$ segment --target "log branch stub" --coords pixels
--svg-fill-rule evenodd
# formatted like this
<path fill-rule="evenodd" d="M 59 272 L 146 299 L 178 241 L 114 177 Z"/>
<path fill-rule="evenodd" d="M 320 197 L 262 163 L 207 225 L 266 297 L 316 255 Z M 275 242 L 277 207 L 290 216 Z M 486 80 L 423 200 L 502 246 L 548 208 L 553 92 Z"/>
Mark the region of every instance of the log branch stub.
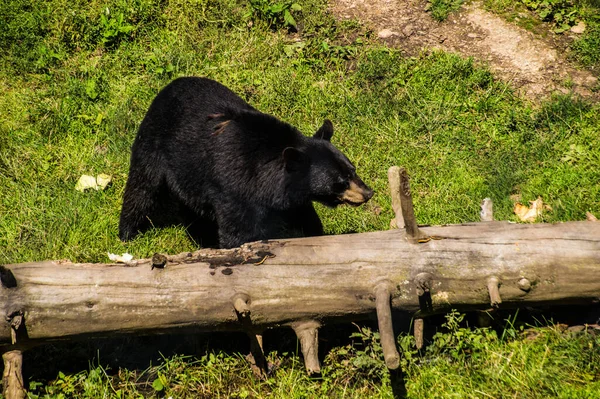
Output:
<path fill-rule="evenodd" d="M 396 217 L 390 221 L 390 228 L 404 229 L 405 226 L 404 219 L 402 212 L 401 202 L 400 185 L 400 168 L 397 166 L 393 166 L 388 169 L 388 180 L 390 189 L 390 193 L 392 201 L 392 208 Z"/>
<path fill-rule="evenodd" d="M 412 243 L 428 242 L 431 237 L 419 230 L 415 216 L 408 174 L 404 168 L 399 168 L 400 203 L 404 222 L 407 240 Z"/>
<path fill-rule="evenodd" d="M 247 357 L 255 374 L 260 378 L 263 379 L 267 376 L 269 371 L 268 362 L 264 353 L 263 344 L 263 336 L 260 334 L 256 334 L 250 331 L 247 331 L 247 334 L 250 340 L 250 353 Z"/>
<path fill-rule="evenodd" d="M 531 290 L 531 282 L 526 278 L 522 278 L 518 281 L 518 285 L 519 289 L 527 293 L 528 292 Z"/>
<path fill-rule="evenodd" d="M 3 387 L 3 396 L 7 399 L 24 399 L 26 396 L 26 391 L 24 387 L 22 373 L 22 352 L 19 350 L 11 350 L 2 354 L 4 365 L 4 370 L 2 379 Z"/>
<path fill-rule="evenodd" d="M 6 321 L 10 323 L 11 329 L 10 328 L 11 338 L 11 344 L 14 345 L 17 343 L 17 339 L 21 340 L 21 338 L 26 338 L 27 335 L 24 329 L 24 312 L 21 310 L 10 313 L 6 318 Z M 23 330 L 20 329 L 23 327 Z"/>
<path fill-rule="evenodd" d="M 312 320 L 310 321 L 296 322 L 291 325 L 297 336 L 300 343 L 306 369 L 308 374 L 320 373 L 320 365 L 318 357 L 318 328 L 322 325 L 317 321 Z"/>
<path fill-rule="evenodd" d="M 238 315 L 244 318 L 249 317 L 250 313 L 250 298 L 248 294 L 242 293 L 237 293 L 232 297 L 233 306 Z"/>
<path fill-rule="evenodd" d="M 381 343 L 385 362 L 388 369 L 394 370 L 399 367 L 400 356 L 397 350 L 395 337 L 393 329 L 391 310 L 391 297 L 389 285 L 389 282 L 382 282 L 377 285 L 374 290 L 376 301 L 376 309 Z"/>
<path fill-rule="evenodd" d="M 414 319 L 414 326 L 413 324 L 415 342 L 416 346 L 417 349 L 421 349 L 423 347 L 424 341 L 424 319 L 422 318 L 418 318 Z"/>
<path fill-rule="evenodd" d="M 168 259 L 166 255 L 158 253 L 154 253 L 154 254 L 151 259 L 151 270 L 155 269 L 156 268 L 161 269 L 165 267 L 167 265 Z"/>
<path fill-rule="evenodd" d="M 433 274 L 426 272 L 421 272 L 416 275 L 414 279 L 418 296 L 421 296 L 430 291 L 433 285 Z"/>
<path fill-rule="evenodd" d="M 251 300 L 249 295 L 245 293 L 236 293 L 232 298 L 232 304 L 237 315 L 238 319 L 241 323 L 246 333 L 250 340 L 250 353 L 248 356 L 252 369 L 259 378 L 266 378 L 268 371 L 268 364 L 263 347 L 263 339 L 262 334 L 257 333 L 257 328 L 252 324 L 250 306 Z"/>
<path fill-rule="evenodd" d="M 502 302 L 499 291 L 500 281 L 497 277 L 493 276 L 488 279 L 487 286 L 490 298 L 490 303 L 492 307 L 497 308 Z"/>
<path fill-rule="evenodd" d="M 483 222 L 489 222 L 494 220 L 493 213 L 493 203 L 491 199 L 490 198 L 486 198 L 484 199 L 483 199 L 481 204 L 480 219 Z"/>

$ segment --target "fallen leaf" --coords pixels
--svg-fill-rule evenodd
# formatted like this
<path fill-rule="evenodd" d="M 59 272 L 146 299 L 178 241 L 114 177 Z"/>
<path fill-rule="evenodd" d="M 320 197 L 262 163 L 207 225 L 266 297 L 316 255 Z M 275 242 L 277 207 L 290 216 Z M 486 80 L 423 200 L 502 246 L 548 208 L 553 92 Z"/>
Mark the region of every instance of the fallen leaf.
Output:
<path fill-rule="evenodd" d="M 109 259 L 114 262 L 121 263 L 126 263 L 132 260 L 133 259 L 133 255 L 126 253 L 125 253 L 121 255 L 113 254 L 109 252 L 108 255 Z"/>
<path fill-rule="evenodd" d="M 87 175 L 82 175 L 79 179 L 74 188 L 78 191 L 83 192 L 88 189 L 104 190 L 112 180 L 112 176 L 105 174 L 100 174 L 96 177 Z"/>
<path fill-rule="evenodd" d="M 519 203 L 516 203 L 514 209 L 514 213 L 518 216 L 521 221 L 528 222 L 534 222 L 541 214 L 543 210 L 551 210 L 550 206 L 544 204 L 540 196 L 534 201 L 530 201 L 530 207 L 523 205 Z"/>
<path fill-rule="evenodd" d="M 597 222 L 598 221 L 597 217 L 590 212 L 586 212 L 586 219 L 589 221 Z"/>

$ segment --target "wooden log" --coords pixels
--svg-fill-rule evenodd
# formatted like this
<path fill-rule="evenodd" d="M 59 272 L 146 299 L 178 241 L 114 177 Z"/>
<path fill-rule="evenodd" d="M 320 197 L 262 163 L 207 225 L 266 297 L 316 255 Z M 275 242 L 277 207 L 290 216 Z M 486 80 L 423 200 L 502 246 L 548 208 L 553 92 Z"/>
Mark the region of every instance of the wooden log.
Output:
<path fill-rule="evenodd" d="M 6 265 L 2 269 L 3 282 L 0 287 L 0 312 L 5 316 L 23 314 L 16 345 L 71 337 L 153 333 L 185 329 L 201 330 L 242 329 L 232 300 L 238 292 L 251 297 L 252 326 L 256 331 L 273 326 L 280 326 L 303 320 L 358 319 L 374 313 L 375 307 L 374 287 L 382 280 L 392 281 L 390 295 L 392 308 L 416 313 L 420 317 L 453 309 L 463 310 L 489 309 L 490 301 L 488 282 L 493 276 L 501 283 L 501 303 L 497 304 L 503 308 L 544 304 L 594 303 L 600 300 L 600 223 L 578 222 L 551 224 L 513 224 L 502 221 L 420 228 L 425 234 L 438 238 L 417 245 L 408 243 L 398 229 L 380 232 L 256 242 L 228 250 L 203 250 L 196 253 L 169 257 L 163 268 L 153 268 L 151 259 L 122 264 L 79 264 L 60 261 L 52 261 Z M 11 321 L 0 321 L 0 347 L 11 350 Z M 423 275 L 430 285 L 428 294 L 419 296 L 417 290 L 424 290 Z"/>

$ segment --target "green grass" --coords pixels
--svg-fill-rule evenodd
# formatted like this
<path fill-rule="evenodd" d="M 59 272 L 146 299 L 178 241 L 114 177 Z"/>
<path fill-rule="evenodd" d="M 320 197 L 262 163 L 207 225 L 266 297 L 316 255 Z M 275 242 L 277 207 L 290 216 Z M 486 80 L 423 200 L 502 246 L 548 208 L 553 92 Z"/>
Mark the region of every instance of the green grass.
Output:
<path fill-rule="evenodd" d="M 259 109 L 298 126 L 305 134 L 312 134 L 325 118 L 333 120 L 336 132 L 332 141 L 353 160 L 363 180 L 374 188 L 377 195 L 363 208 L 318 209 L 328 233 L 360 232 L 387 229 L 392 215 L 385 174 L 391 165 L 406 166 L 411 176 L 417 218 L 422 225 L 478 221 L 479 203 L 485 196 L 494 199 L 495 218 L 513 220 L 511 194 L 521 194 L 523 202 L 541 196 L 552 208 L 542 220 L 550 222 L 584 219 L 586 210 L 600 216 L 600 107 L 562 94 L 537 107 L 515 96 L 509 86 L 496 80 L 489 71 L 455 55 L 434 51 L 410 59 L 373 41 L 372 34 L 356 22 L 334 21 L 322 0 L 307 0 L 291 11 L 299 32 L 292 35 L 284 19 L 266 17 L 241 0 L 164 1 L 152 0 L 88 2 L 56 0 L 41 2 L 11 0 L 0 3 L 0 132 L 0 264 L 50 259 L 107 262 L 106 252 L 129 252 L 140 258 L 159 252 L 174 253 L 196 249 L 181 227 L 149 231 L 128 244 L 116 237 L 121 199 L 128 172 L 129 151 L 141 119 L 156 93 L 176 76 L 207 76 L 223 82 Z M 315 381 L 307 379 L 297 357 L 283 357 L 283 366 L 274 379 L 261 384 L 252 379 L 243 360 L 216 354 L 219 362 L 174 358 L 140 376 L 138 372 L 122 370 L 117 380 L 100 369 L 60 377 L 37 390 L 58 398 L 61 391 L 68 397 L 116 397 L 120 388 L 124 398 L 153 392 L 151 383 L 163 372 L 165 391 L 177 397 L 193 396 L 207 386 L 206 397 L 278 395 L 284 391 L 290 397 L 390 397 L 384 375 L 373 375 L 354 363 L 365 356 L 350 348 L 330 354 L 327 380 Z M 578 362 L 592 354 L 581 349 L 582 341 L 562 352 L 554 349 L 568 343 L 557 337 L 546 359 L 555 359 L 557 376 L 545 375 L 542 359 L 527 352 L 546 347 L 523 340 L 487 342 L 499 357 L 465 361 L 448 359 L 436 352 L 408 365 L 410 392 L 433 390 L 441 397 L 451 397 L 453 392 L 472 392 L 480 384 L 490 396 L 512 377 L 503 397 L 536 397 L 537 377 L 544 376 L 544 394 L 554 389 L 565 397 L 585 397 L 584 391 L 598 387 L 598 372 L 578 372 L 562 366 L 571 358 Z M 81 193 L 73 189 L 81 174 L 112 174 L 113 182 L 106 191 Z M 494 380 L 486 374 L 495 360 L 508 380 Z M 510 373 L 501 359 L 519 359 Z M 591 352 L 597 355 L 597 343 L 592 343 Z M 555 382 L 561 379 L 573 382 L 562 385 Z"/>
<path fill-rule="evenodd" d="M 458 10 L 464 2 L 464 0 L 429 0 L 429 4 L 428 6 L 432 16 L 434 19 L 440 22 L 446 20 L 451 13 Z"/>
<path fill-rule="evenodd" d="M 407 397 L 412 398 L 549 398 L 596 399 L 600 388 L 600 335 L 586 332 L 576 333 L 564 332 L 559 326 L 531 329 L 509 326 L 499 335 L 492 329 L 468 329 L 458 313 L 450 313 L 442 331 L 435 335 L 426 350 L 420 353 L 415 349 L 413 336 L 401 335 L 398 341 L 403 350 L 403 366 Z M 255 377 L 243 356 L 209 353 L 198 358 L 182 356 L 163 358 L 159 365 L 142 371 L 110 370 L 97 365 L 76 374 L 59 373 L 55 379 L 46 384 L 30 382 L 32 397 L 47 398 L 73 397 L 82 398 L 136 398 L 140 397 L 205 398 L 393 398 L 389 375 L 383 360 L 378 334 L 364 327 L 353 334 L 353 343 L 336 348 L 328 353 L 323 363 L 321 377 L 309 378 L 297 356 L 272 352 L 269 359 L 277 368 L 265 381 Z"/>
<path fill-rule="evenodd" d="M 573 46 L 573 58 L 585 67 L 589 68 L 595 72 L 596 76 L 600 76 L 600 3 L 590 0 L 584 3 L 586 5 L 581 12 L 582 18 L 587 25 L 584 33 L 580 39 L 576 40 Z"/>
<path fill-rule="evenodd" d="M 19 19 L 37 18 L 38 31 L 21 32 L 20 24 L 4 34 L 1 76 L 0 116 L 0 215 L 0 261 L 5 263 L 69 257 L 72 261 L 104 261 L 108 252 L 129 252 L 140 258 L 156 252 L 178 252 L 195 247 L 180 228 L 152 231 L 125 245 L 116 238 L 120 203 L 128 169 L 129 150 L 137 127 L 154 95 L 174 77 L 188 75 L 210 76 L 226 84 L 258 108 L 299 126 L 308 135 L 326 118 L 333 119 L 336 130 L 334 142 L 351 158 L 365 181 L 378 192 L 370 204 L 361 208 L 319 209 L 328 233 L 386 229 L 391 212 L 385 176 L 388 167 L 395 164 L 406 166 L 412 175 L 418 221 L 429 224 L 456 223 L 477 220 L 479 200 L 492 196 L 498 219 L 512 219 L 510 194 L 520 193 L 525 201 L 540 196 L 554 208 L 544 221 L 583 219 L 585 212 L 599 210 L 598 134 L 598 107 L 562 96 L 538 110 L 513 95 L 510 88 L 494 79 L 488 71 L 474 66 L 473 62 L 450 54 L 436 53 L 403 59 L 399 51 L 382 48 L 358 24 L 334 22 L 319 2 L 305 4 L 299 16 L 304 28 L 299 40 L 257 19 L 249 29 L 246 4 L 234 2 L 204 3 L 138 1 L 127 5 L 118 2 L 87 8 L 47 1 L 24 6 L 14 1 L 3 4 Z M 109 173 L 115 180 L 105 192 L 78 192 L 72 189 L 81 174 Z M 122 32 L 113 26 L 129 27 Z"/>

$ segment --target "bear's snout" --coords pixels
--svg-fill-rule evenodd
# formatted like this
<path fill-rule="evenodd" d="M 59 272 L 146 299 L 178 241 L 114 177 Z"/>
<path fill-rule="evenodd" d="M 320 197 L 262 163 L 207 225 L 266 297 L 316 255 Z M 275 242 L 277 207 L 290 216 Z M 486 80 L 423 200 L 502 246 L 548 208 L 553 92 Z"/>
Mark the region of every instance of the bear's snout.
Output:
<path fill-rule="evenodd" d="M 358 206 L 366 202 L 371 199 L 374 193 L 372 189 L 365 185 L 360 179 L 356 179 L 351 181 L 348 189 L 343 193 L 341 198 L 343 202 L 354 206 Z"/>

